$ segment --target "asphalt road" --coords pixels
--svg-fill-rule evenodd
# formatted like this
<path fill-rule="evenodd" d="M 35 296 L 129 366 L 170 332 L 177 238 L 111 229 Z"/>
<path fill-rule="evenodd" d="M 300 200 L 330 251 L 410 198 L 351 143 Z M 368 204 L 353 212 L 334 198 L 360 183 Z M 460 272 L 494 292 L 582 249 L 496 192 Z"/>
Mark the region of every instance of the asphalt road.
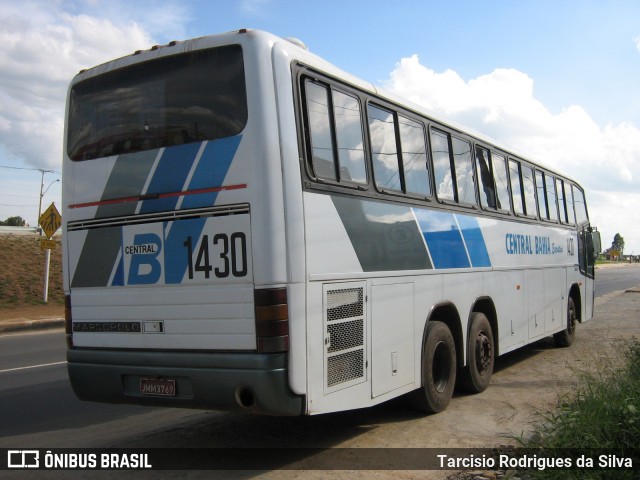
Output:
<path fill-rule="evenodd" d="M 251 436 L 253 426 L 287 428 L 288 420 L 276 422 L 268 417 L 253 417 L 248 421 L 245 416 L 192 410 L 147 408 L 137 406 L 97 404 L 79 401 L 74 395 L 67 379 L 65 359 L 65 343 L 63 331 L 57 330 L 0 335 L 0 448 L 127 447 L 173 447 L 176 432 L 183 437 L 195 426 L 209 425 L 214 431 L 234 431 L 226 446 L 252 446 Z M 598 269 L 596 295 L 600 296 L 640 284 L 640 264 L 620 267 Z M 335 414 L 320 423 L 317 419 L 297 420 L 314 429 L 329 429 L 332 423 L 348 421 L 353 414 Z M 358 431 L 346 429 L 340 435 L 358 435 Z M 319 435 L 326 435 L 333 442 L 333 434 L 328 431 Z M 195 445 L 205 439 L 192 438 Z M 399 421 L 411 420 L 402 416 Z M 293 437 L 293 446 L 298 445 Z M 271 445 L 276 447 L 292 445 Z M 286 438 L 279 434 L 278 439 Z"/>
<path fill-rule="evenodd" d="M 612 267 L 597 268 L 596 273 L 596 298 L 615 291 L 626 289 L 640 284 L 640 263 L 635 263 Z"/>
<path fill-rule="evenodd" d="M 66 347 L 64 333 L 60 330 L 45 330 L 36 332 L 0 336 L 0 446 L 11 447 L 12 437 L 50 431 L 57 431 L 100 423 L 113 418 L 126 417 L 140 412 L 140 408 L 85 403 L 78 400 L 73 393 L 67 378 L 65 351 Z"/>
<path fill-rule="evenodd" d="M 129 405 L 113 405 L 83 402 L 76 398 L 68 381 L 66 365 L 66 348 L 64 332 L 60 330 L 43 330 L 35 332 L 11 334 L 0 336 L 0 447 L 11 448 L 22 444 L 21 439 L 27 437 L 31 441 L 41 439 L 55 439 L 54 447 L 101 447 L 118 445 L 117 439 L 112 442 L 111 437 L 117 429 L 107 432 L 103 431 L 104 425 L 112 421 L 131 425 L 133 435 L 143 433 L 145 429 L 135 427 L 136 418 L 148 414 L 159 418 L 157 422 L 143 422 L 153 429 L 194 414 L 190 411 L 175 409 L 158 409 Z M 53 444 L 42 443 L 43 448 Z M 64 436 L 58 434 L 64 431 Z M 80 433 L 75 437 L 74 432 Z"/>

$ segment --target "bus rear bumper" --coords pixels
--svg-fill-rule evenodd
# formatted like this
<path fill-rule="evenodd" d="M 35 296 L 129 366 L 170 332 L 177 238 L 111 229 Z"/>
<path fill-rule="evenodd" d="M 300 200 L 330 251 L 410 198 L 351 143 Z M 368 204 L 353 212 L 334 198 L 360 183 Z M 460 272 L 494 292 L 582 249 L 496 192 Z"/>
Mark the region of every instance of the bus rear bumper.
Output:
<path fill-rule="evenodd" d="M 97 350 L 72 348 L 67 351 L 68 373 L 75 394 L 82 400 L 111 403 L 124 403 L 155 406 L 193 408 L 279 415 L 300 415 L 305 413 L 304 396 L 293 394 L 288 385 L 287 354 L 158 352 Z M 168 380 L 175 388 L 161 395 L 150 395 L 141 393 L 143 378 L 145 383 L 149 380 Z"/>

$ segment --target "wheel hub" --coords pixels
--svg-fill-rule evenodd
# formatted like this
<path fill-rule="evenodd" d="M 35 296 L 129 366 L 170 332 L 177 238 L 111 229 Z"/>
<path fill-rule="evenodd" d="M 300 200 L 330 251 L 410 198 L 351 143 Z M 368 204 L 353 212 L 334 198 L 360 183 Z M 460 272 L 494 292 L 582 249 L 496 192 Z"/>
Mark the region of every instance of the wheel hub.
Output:
<path fill-rule="evenodd" d="M 492 346 L 488 336 L 486 335 L 484 331 L 480 331 L 478 335 L 476 343 L 476 363 L 478 372 L 482 374 L 486 372 L 489 367 L 490 367 L 492 359 Z"/>

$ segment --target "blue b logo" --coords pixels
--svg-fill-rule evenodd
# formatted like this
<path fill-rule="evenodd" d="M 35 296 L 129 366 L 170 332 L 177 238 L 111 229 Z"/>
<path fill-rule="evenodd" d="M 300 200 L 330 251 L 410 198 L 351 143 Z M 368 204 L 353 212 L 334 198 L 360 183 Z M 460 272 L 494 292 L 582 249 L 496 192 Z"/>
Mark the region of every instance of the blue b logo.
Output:
<path fill-rule="evenodd" d="M 124 253 L 131 256 L 128 279 L 127 284 L 156 284 L 161 277 L 162 267 L 158 259 L 162 249 L 162 241 L 158 235 L 152 233 L 136 234 L 132 245 L 125 246 Z"/>

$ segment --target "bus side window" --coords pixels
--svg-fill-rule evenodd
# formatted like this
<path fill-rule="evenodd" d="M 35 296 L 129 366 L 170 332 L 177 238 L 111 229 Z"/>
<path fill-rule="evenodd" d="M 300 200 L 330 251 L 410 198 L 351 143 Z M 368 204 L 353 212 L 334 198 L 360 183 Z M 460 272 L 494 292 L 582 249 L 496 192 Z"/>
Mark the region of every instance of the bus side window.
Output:
<path fill-rule="evenodd" d="M 399 165 L 398 150 L 396 143 L 396 123 L 393 113 L 370 104 L 368 108 L 369 126 L 373 166 L 373 170 L 376 187 L 381 190 L 389 190 L 402 191 L 401 174 Z"/>
<path fill-rule="evenodd" d="M 340 181 L 348 181 L 362 184 L 367 182 L 362 126 L 360 102 L 353 96 L 333 90 L 333 108 L 340 169 Z"/>
<path fill-rule="evenodd" d="M 431 130 L 431 144 L 434 169 L 436 192 L 438 199 L 452 201 L 454 200 L 454 187 L 451 166 L 449 143 L 449 136 L 442 132 L 435 130 Z"/>
<path fill-rule="evenodd" d="M 311 166 L 315 176 L 322 179 L 343 182 L 366 183 L 367 179 L 362 131 L 360 102 L 353 96 L 331 89 L 327 86 L 308 79 L 305 82 L 306 106 L 307 118 L 311 147 Z"/>
<path fill-rule="evenodd" d="M 556 194 L 554 177 L 548 174 L 545 174 L 545 178 L 547 198 L 549 216 L 549 220 L 556 222 L 558 221 L 558 211 L 557 198 Z"/>
<path fill-rule="evenodd" d="M 428 162 L 426 149 L 424 128 L 422 124 L 404 117 L 398 116 L 401 147 L 402 161 L 406 186 L 406 192 L 420 195 L 426 197 L 431 195 L 431 188 Z"/>
<path fill-rule="evenodd" d="M 536 217 L 537 206 L 536 205 L 535 189 L 533 168 L 529 166 L 521 164 L 521 174 L 524 197 L 525 209 L 525 214 L 530 217 Z"/>
<path fill-rule="evenodd" d="M 556 178 L 556 187 L 558 198 L 559 211 L 560 219 L 561 223 L 565 224 L 569 223 L 567 215 L 567 208 L 565 199 L 564 188 L 564 182 L 561 178 Z"/>
<path fill-rule="evenodd" d="M 453 161 L 455 168 L 457 195 L 457 202 L 461 204 L 472 205 L 476 205 L 475 185 L 475 181 L 472 156 L 470 143 L 456 137 L 452 137 L 453 157 Z"/>
<path fill-rule="evenodd" d="M 506 160 L 504 156 L 493 153 L 491 154 L 492 164 L 497 201 L 497 210 L 508 211 L 511 210 L 509 197 L 508 176 Z"/>
<path fill-rule="evenodd" d="M 549 218 L 545 188 L 544 174 L 539 170 L 535 170 L 535 176 L 537 193 L 538 205 L 538 209 L 539 217 L 544 220 L 548 220 Z"/>
<path fill-rule="evenodd" d="M 587 222 L 588 218 L 584 196 L 583 192 L 579 188 L 574 185 L 572 185 L 574 204 L 575 205 L 576 223 L 580 225 Z"/>
<path fill-rule="evenodd" d="M 477 146 L 476 149 L 476 162 L 480 191 L 480 200 L 482 208 L 497 209 L 495 190 L 494 185 L 494 181 L 490 165 L 490 155 L 487 149 Z"/>
<path fill-rule="evenodd" d="M 512 196 L 513 202 L 514 212 L 519 215 L 524 215 L 524 203 L 522 195 L 522 188 L 520 176 L 520 165 L 518 161 L 511 159 L 510 158 L 509 163 Z"/>
<path fill-rule="evenodd" d="M 566 184 L 565 192 L 566 196 L 567 209 L 568 217 L 568 223 L 575 225 L 576 221 L 575 209 L 573 193 L 572 185 Z"/>
<path fill-rule="evenodd" d="M 333 136 L 331 130 L 331 123 L 329 97 L 329 91 L 326 87 L 307 80 L 305 83 L 306 103 L 308 126 L 310 137 L 312 160 L 311 158 L 313 172 L 316 177 L 336 181 L 338 180 L 336 169 L 334 153 L 335 152 Z"/>

